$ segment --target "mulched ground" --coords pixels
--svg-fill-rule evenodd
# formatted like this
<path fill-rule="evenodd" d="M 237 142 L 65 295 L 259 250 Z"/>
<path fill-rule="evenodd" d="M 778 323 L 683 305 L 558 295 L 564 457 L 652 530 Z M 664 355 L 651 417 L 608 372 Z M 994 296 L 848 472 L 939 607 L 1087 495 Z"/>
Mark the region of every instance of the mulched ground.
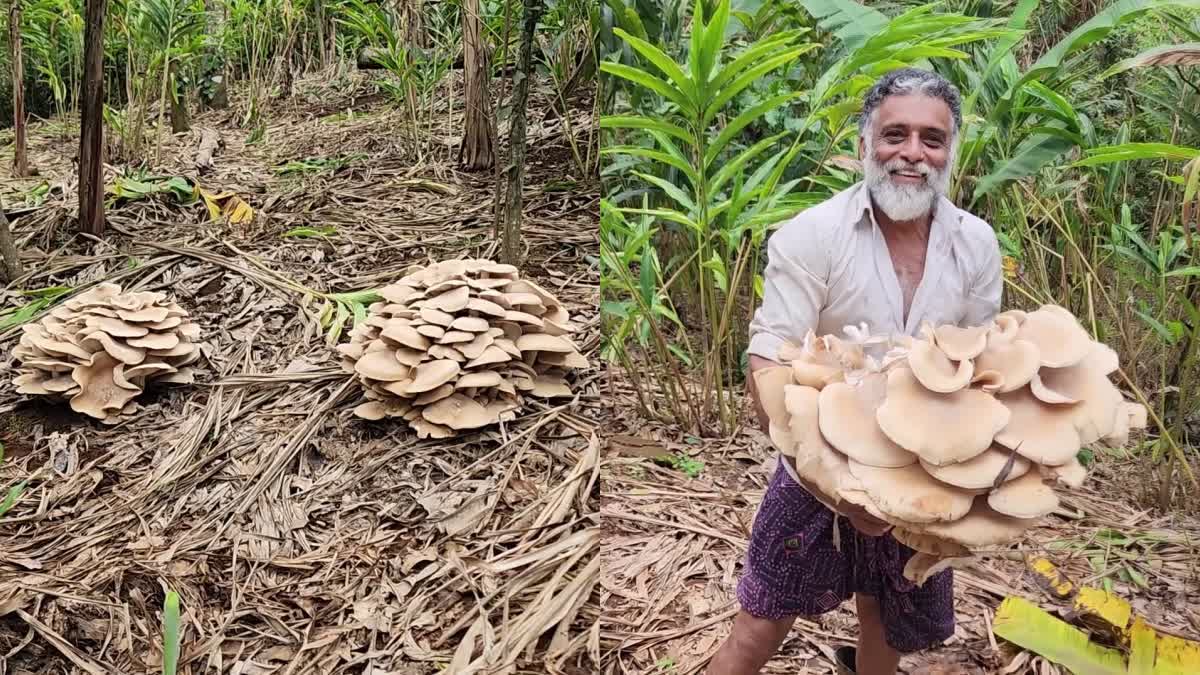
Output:
<path fill-rule="evenodd" d="M 632 418 L 633 405 L 616 405 L 602 426 L 609 431 L 601 459 L 602 578 L 601 611 L 605 620 L 600 639 L 606 673 L 700 673 L 727 635 L 737 608 L 735 590 L 755 513 L 773 469 L 768 439 L 755 428 L 744 427 L 728 439 L 698 439 L 669 428 Z M 1063 506 L 1017 548 L 956 572 L 957 633 L 939 649 L 904 657 L 900 671 L 913 675 L 1048 674 L 1066 671 L 991 635 L 992 619 L 1006 595 L 1022 596 L 1055 613 L 1059 606 L 1027 570 L 1023 555 L 1043 555 L 1080 584 L 1110 587 L 1161 632 L 1191 639 L 1200 638 L 1200 557 L 1200 520 L 1195 514 L 1158 512 L 1137 501 L 1149 474 L 1146 460 L 1135 453 L 1100 455 L 1085 488 L 1063 498 Z M 800 620 L 764 674 L 833 673 L 833 649 L 856 640 L 853 602 L 815 620 Z M 679 452 L 704 464 L 695 477 L 653 460 L 652 456 Z M 616 400 L 631 400 L 618 374 L 603 389 Z"/>
<path fill-rule="evenodd" d="M 134 421 L 111 428 L 17 393 L 10 383 L 19 326 L 0 333 L 0 441 L 8 447 L 0 488 L 35 474 L 22 498 L 0 523 L 0 675 L 161 672 L 162 603 L 168 588 L 181 594 L 183 639 L 180 673 L 413 675 L 433 672 L 590 673 L 599 669 L 598 441 L 598 181 L 574 163 L 561 116 L 545 114 L 554 93 L 542 82 L 532 88 L 521 273 L 559 297 L 578 329 L 571 337 L 593 364 L 572 381 L 575 399 L 530 400 L 516 421 L 447 441 L 421 440 L 402 422 L 369 423 L 350 414 L 360 397 L 318 324 L 319 292 L 354 291 L 392 283 L 412 265 L 436 259 L 498 256 L 492 230 L 493 172 L 463 173 L 453 164 L 463 111 L 442 101 L 414 147 L 403 113 L 373 92 L 368 76 L 328 72 L 297 83 L 297 97 L 271 103 L 264 139 L 251 144 L 235 110 L 196 114 L 192 130 L 164 142 L 161 161 L 147 175 L 182 176 L 212 193 L 231 192 L 256 210 L 252 223 L 211 220 L 202 201 L 184 203 L 168 194 L 110 204 L 104 241 L 71 236 L 77 200 L 71 154 L 79 144 L 63 125 L 35 125 L 30 138 L 37 179 L 4 181 L 0 194 L 8 210 L 22 210 L 13 227 L 29 271 L 20 289 L 116 282 L 129 290 L 166 290 L 199 321 L 206 345 L 195 384 L 148 392 Z M 578 147 L 595 158 L 593 89 L 573 99 L 568 119 Z M 205 130 L 222 138 L 213 169 L 200 174 L 191 163 Z M 289 161 L 344 159 L 330 168 L 287 170 Z M 335 229 L 325 237 L 280 236 L 298 227 Z M 29 300 L 11 288 L 0 293 L 0 309 Z M 42 180 L 44 198 L 25 200 Z M 109 166 L 110 183 L 122 168 Z"/>

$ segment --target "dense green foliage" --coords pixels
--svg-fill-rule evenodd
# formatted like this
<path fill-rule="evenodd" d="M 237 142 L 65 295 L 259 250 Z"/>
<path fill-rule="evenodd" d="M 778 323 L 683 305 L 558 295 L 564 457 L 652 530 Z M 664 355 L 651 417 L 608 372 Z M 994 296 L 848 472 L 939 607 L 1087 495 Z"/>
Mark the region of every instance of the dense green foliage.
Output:
<path fill-rule="evenodd" d="M 605 356 L 634 374 L 645 413 L 703 432 L 732 429 L 732 391 L 741 387 L 747 322 L 760 293 L 764 238 L 782 220 L 858 180 L 856 119 L 862 96 L 880 74 L 904 64 L 936 69 L 964 92 L 964 128 L 950 198 L 994 224 L 1006 255 L 1006 306 L 1027 307 L 1050 301 L 1065 304 L 1122 354 L 1128 386 L 1150 399 L 1165 449 L 1178 459 L 1200 369 L 1200 267 L 1196 244 L 1182 223 L 1185 202 L 1194 198 L 1200 143 L 1200 72 L 1192 64 L 1156 65 L 1154 56 L 1200 36 L 1200 1 L 1126 0 L 1108 3 L 961 0 L 937 3 L 857 3 L 852 0 L 697 0 L 605 0 L 598 20 L 604 104 L 602 247 Z"/>

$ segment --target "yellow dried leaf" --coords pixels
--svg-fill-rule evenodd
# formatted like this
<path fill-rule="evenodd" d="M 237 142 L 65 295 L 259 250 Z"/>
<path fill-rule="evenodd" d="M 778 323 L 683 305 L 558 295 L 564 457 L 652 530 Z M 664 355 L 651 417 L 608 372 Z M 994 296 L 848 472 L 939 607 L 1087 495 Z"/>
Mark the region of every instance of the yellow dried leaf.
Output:
<path fill-rule="evenodd" d="M 996 635 L 1020 647 L 1067 668 L 1076 673 L 1087 673 L 1091 675 L 1126 675 L 1125 660 L 1119 651 L 1091 643 L 1088 634 L 1060 620 L 1023 598 L 1011 596 L 1005 598 L 997 612 L 993 628 Z"/>
<path fill-rule="evenodd" d="M 1079 591 L 1075 601 L 1075 609 L 1083 615 L 1099 620 L 1104 628 L 1112 630 L 1116 636 L 1124 637 L 1127 632 L 1132 613 L 1132 609 L 1128 602 L 1121 598 L 1104 590 L 1090 587 L 1083 587 Z"/>
<path fill-rule="evenodd" d="M 1013 256 L 1002 256 L 1002 262 L 1003 272 L 1006 277 L 1011 279 L 1017 276 L 1019 269 L 1019 263 Z"/>
<path fill-rule="evenodd" d="M 254 215 L 254 211 L 246 202 L 234 196 L 226 206 L 226 213 L 229 215 L 231 224 L 242 224 L 252 222 Z M 228 207 L 232 204 L 232 209 Z"/>
<path fill-rule="evenodd" d="M 1074 594 L 1075 588 L 1072 582 L 1063 576 L 1061 572 L 1048 559 L 1039 557 L 1031 561 L 1029 565 L 1040 584 L 1048 591 L 1060 599 L 1065 599 Z"/>
<path fill-rule="evenodd" d="M 196 191 L 203 200 L 209 213 L 210 220 L 217 220 L 223 215 L 229 218 L 229 222 L 233 224 L 243 224 L 252 222 L 254 215 L 254 211 L 252 207 L 235 193 L 228 191 L 214 193 L 197 186 Z"/>

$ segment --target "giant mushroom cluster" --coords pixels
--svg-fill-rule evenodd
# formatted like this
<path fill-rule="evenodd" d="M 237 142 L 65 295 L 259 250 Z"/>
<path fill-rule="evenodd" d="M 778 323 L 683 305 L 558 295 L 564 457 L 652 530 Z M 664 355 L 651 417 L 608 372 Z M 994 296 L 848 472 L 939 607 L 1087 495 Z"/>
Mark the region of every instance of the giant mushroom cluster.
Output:
<path fill-rule="evenodd" d="M 199 358 L 200 327 L 189 318 L 188 312 L 161 292 L 124 292 L 119 285 L 105 282 L 97 285 L 55 308 L 38 321 L 24 324 L 22 338 L 13 353 L 19 364 L 14 382 L 19 393 L 69 400 L 71 409 L 112 425 L 136 412 L 136 399 L 150 383 L 192 383 L 194 378 L 190 365 Z"/>
<path fill-rule="evenodd" d="M 1146 427 L 1146 409 L 1126 400 L 1108 377 L 1118 369 L 1118 355 L 1104 343 L 1093 340 L 1071 312 L 1056 305 L 1044 305 L 1031 312 L 1009 310 L 984 326 L 923 325 L 920 337 L 884 338 L 853 334 L 850 339 L 809 334 L 801 345 L 785 345 L 780 354 L 781 365 L 756 372 L 756 386 L 769 418 L 772 443 L 793 460 L 798 474 L 818 490 L 817 497 L 833 508 L 844 500 L 893 525 L 893 536 L 918 552 L 905 569 L 906 577 L 920 583 L 944 566 L 964 564 L 982 551 L 1013 542 L 1059 506 L 1059 490 L 1082 486 L 1087 472 L 1076 456 L 1084 446 L 1096 443 L 1117 447 L 1127 442 L 1130 430 Z M 871 342 L 884 342 L 892 348 L 880 359 L 868 354 Z"/>
<path fill-rule="evenodd" d="M 568 312 L 553 294 L 531 281 L 521 278 L 516 267 L 483 259 L 444 260 L 421 267 L 379 291 L 384 300 L 371 304 L 367 318 L 350 331 L 350 342 L 338 345 L 343 369 L 357 377 L 368 400 L 355 408 L 355 415 L 368 420 L 401 417 L 423 438 L 447 438 L 463 430 L 478 429 L 512 416 L 522 406 L 523 396 L 548 398 L 573 395 L 566 376 L 571 369 L 588 368 L 588 362 L 569 337 L 575 329 Z"/>

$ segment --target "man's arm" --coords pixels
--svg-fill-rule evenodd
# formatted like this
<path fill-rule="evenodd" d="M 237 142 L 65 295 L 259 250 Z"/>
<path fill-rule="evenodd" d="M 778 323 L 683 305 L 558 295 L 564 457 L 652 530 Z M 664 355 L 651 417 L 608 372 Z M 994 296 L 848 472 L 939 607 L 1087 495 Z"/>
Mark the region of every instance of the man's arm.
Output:
<path fill-rule="evenodd" d="M 961 326 L 968 327 L 983 325 L 993 320 L 998 313 L 1001 305 L 1004 282 L 1001 254 L 998 241 L 993 237 L 987 250 L 986 256 L 968 296 L 968 304 Z"/>
<path fill-rule="evenodd" d="M 762 369 L 780 365 L 778 362 L 753 354 L 748 354 L 748 371 L 746 379 L 747 387 L 747 392 L 750 398 L 752 407 L 761 430 L 765 433 L 769 431 L 769 419 L 764 407 L 760 401 L 754 376 L 755 372 Z"/>
<path fill-rule="evenodd" d="M 758 394 L 754 375 L 756 371 L 782 364 L 773 360 L 753 354 L 749 354 L 748 362 L 747 385 L 747 392 L 750 397 L 753 410 L 762 431 L 768 433 L 770 424 L 768 416 Z M 838 504 L 835 511 L 848 519 L 856 529 L 870 536 L 880 536 L 890 529 L 890 524 L 873 517 L 862 507 L 843 501 Z M 824 494 L 818 486 L 801 476 L 795 475 L 798 481 L 804 489 L 813 494 Z"/>

